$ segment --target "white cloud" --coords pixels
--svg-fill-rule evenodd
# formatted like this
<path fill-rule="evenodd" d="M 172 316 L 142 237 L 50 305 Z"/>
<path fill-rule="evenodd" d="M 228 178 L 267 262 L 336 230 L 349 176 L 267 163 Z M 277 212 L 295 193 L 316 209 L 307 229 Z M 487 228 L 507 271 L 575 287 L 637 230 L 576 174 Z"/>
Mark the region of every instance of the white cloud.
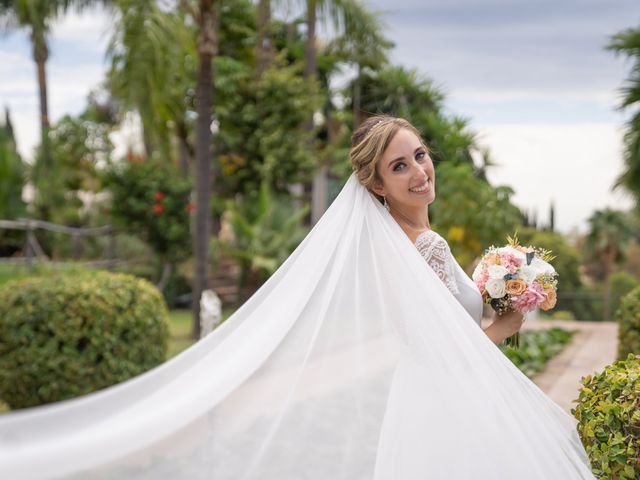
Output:
<path fill-rule="evenodd" d="M 31 161 L 33 154 L 33 150 L 40 137 L 38 88 L 34 73 L 35 67 L 30 65 L 23 70 L 15 71 L 20 79 L 13 82 L 3 83 L 0 87 L 0 97 L 10 109 L 12 118 L 14 124 L 19 151 L 25 160 Z M 51 121 L 55 122 L 68 113 L 75 114 L 80 112 L 86 105 L 86 98 L 89 92 L 99 84 L 103 77 L 104 68 L 98 65 L 90 65 L 79 67 L 75 69 L 61 68 L 52 65 L 49 70 L 48 81 L 49 110 Z M 31 70 L 31 75 L 26 75 L 26 70 Z"/>
<path fill-rule="evenodd" d="M 11 117 L 14 128 L 14 132 L 19 152 L 23 159 L 29 162 L 33 159 L 34 148 L 40 141 L 40 126 L 38 121 L 39 107 L 35 102 L 28 109 L 25 105 L 20 108 L 14 108 L 11 105 Z"/>
<path fill-rule="evenodd" d="M 516 192 L 512 200 L 527 212 L 537 207 L 539 222 L 548 223 L 548 212 L 551 200 L 555 202 L 555 224 L 558 231 L 568 233 L 574 226 L 583 234 L 587 229 L 587 219 L 593 211 L 607 207 L 625 209 L 631 207 L 631 200 L 621 192 L 610 192 L 615 179 L 623 169 L 622 150 L 622 128 L 614 124 L 585 123 L 568 125 L 481 125 L 473 127 L 480 132 L 479 143 L 489 146 L 494 160 L 501 165 L 489 170 L 488 177 L 493 185 L 504 184 L 512 186 Z"/>
<path fill-rule="evenodd" d="M 28 83 L 34 81 L 35 77 L 35 64 L 31 59 L 23 54 L 3 49 L 0 52 L 0 77 L 2 80 L 0 83 L 0 99 L 4 100 L 14 98 L 18 95 L 27 94 L 31 94 Z"/>
<path fill-rule="evenodd" d="M 110 37 L 110 30 L 113 23 L 113 14 L 106 10 L 98 7 L 80 13 L 72 11 L 53 24 L 52 37 L 53 41 L 77 42 L 90 48 L 94 48 L 103 51 Z"/>
<path fill-rule="evenodd" d="M 54 25 L 50 41 L 51 54 L 46 66 L 47 74 L 49 113 L 52 122 L 56 121 L 66 114 L 77 114 L 85 107 L 87 94 L 103 80 L 106 67 L 103 62 L 105 45 L 108 38 L 107 30 L 110 25 L 110 18 L 101 10 L 92 10 L 80 15 L 72 12 Z M 36 77 L 36 67 L 30 55 L 31 47 L 27 36 L 23 32 L 8 39 L 0 39 L 0 102 L 10 109 L 19 151 L 25 160 L 32 161 L 34 148 L 39 143 L 40 135 L 38 87 Z"/>
<path fill-rule="evenodd" d="M 533 101 L 586 102 L 595 104 L 605 108 L 611 108 L 618 103 L 618 92 L 610 89 L 599 89 L 589 85 L 579 86 L 571 88 L 566 87 L 556 88 L 509 87 L 500 89 L 489 86 L 467 87 L 460 87 L 450 92 L 449 98 L 460 101 L 493 102 L 526 101 Z"/>
<path fill-rule="evenodd" d="M 629 26 L 640 13 L 638 1 L 618 0 L 615 9 L 597 0 L 533 1 L 454 0 L 447 2 L 425 2 L 417 0 L 371 0 L 387 13 L 383 17 L 389 28 L 384 31 L 397 44 L 391 56 L 395 63 L 415 67 L 445 86 L 452 98 L 477 102 L 519 100 L 534 100 L 545 97 L 550 100 L 589 102 L 596 108 L 611 108 L 619 102 L 617 92 L 631 65 L 604 48 L 612 35 Z M 584 120 L 581 109 L 572 121 Z M 472 109 L 463 114 L 473 115 Z"/>

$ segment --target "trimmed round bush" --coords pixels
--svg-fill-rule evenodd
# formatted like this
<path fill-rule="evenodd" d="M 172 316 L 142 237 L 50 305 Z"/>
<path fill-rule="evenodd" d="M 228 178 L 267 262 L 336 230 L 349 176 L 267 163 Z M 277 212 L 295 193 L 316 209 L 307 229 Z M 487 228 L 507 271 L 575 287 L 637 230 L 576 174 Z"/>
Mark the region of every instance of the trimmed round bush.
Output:
<path fill-rule="evenodd" d="M 628 354 L 640 354 L 640 286 L 631 291 L 620 300 L 620 305 L 616 312 L 616 320 L 619 326 L 618 335 L 618 351 L 617 358 L 620 360 L 624 359 Z"/>
<path fill-rule="evenodd" d="M 629 354 L 626 360 L 618 360 L 605 368 L 602 372 L 582 377 L 581 381 L 583 385 L 580 391 L 577 406 L 570 411 L 579 422 L 577 428 L 590 460 L 593 473 L 600 479 L 632 480 L 640 478 L 640 355 Z"/>
<path fill-rule="evenodd" d="M 101 271 L 90 271 L 58 274 L 52 276 L 28 278 L 9 282 L 0 288 L 0 398 L 14 409 L 40 405 L 86 394 L 123 381 L 152 368 L 165 360 L 168 343 L 168 310 L 160 292 L 147 281 L 126 274 Z"/>

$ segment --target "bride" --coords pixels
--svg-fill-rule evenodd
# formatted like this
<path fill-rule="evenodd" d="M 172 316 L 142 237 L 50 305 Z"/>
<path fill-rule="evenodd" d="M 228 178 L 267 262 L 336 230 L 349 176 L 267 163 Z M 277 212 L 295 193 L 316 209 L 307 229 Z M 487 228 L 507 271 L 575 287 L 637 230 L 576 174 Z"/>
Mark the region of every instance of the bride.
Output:
<path fill-rule="evenodd" d="M 430 228 L 426 206 L 435 199 L 435 175 L 428 151 L 416 130 L 404 119 L 382 116 L 369 119 L 353 134 L 351 157 L 354 171 L 333 204 L 290 257 L 242 307 L 210 335 L 169 361 L 133 379 L 84 397 L 0 415 L 0 477 L 19 479 L 196 479 L 469 480 L 565 480 L 594 479 L 573 419 L 512 364 L 496 345 L 521 327 L 522 317 L 514 312 L 499 317 L 484 331 L 479 327 L 483 301 L 473 283 L 457 263 L 443 238 Z"/>

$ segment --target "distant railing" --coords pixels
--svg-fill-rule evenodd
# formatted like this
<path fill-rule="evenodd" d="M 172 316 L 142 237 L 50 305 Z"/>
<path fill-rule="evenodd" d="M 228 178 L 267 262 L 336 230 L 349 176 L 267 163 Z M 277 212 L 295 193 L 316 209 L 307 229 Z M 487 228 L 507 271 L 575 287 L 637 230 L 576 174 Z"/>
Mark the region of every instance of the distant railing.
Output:
<path fill-rule="evenodd" d="M 0 230 L 24 230 L 26 234 L 25 244 L 22 257 L 8 257 L 0 258 L 0 263 L 7 264 L 25 264 L 31 266 L 37 261 L 53 263 L 44 251 L 37 239 L 35 232 L 39 229 L 70 235 L 72 239 L 73 260 L 78 260 L 81 255 L 83 238 L 89 237 L 108 236 L 109 239 L 102 260 L 81 262 L 88 266 L 112 268 L 116 265 L 117 261 L 115 257 L 116 247 L 115 239 L 116 229 L 110 225 L 92 228 L 81 228 L 64 226 L 40 220 L 30 219 L 19 219 L 17 220 L 0 220 Z"/>

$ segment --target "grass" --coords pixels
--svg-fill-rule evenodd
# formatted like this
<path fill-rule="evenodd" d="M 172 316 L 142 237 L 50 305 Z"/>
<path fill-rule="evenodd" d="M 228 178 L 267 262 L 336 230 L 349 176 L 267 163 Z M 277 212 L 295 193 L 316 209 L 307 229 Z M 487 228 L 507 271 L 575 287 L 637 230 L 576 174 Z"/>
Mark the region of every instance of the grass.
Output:
<path fill-rule="evenodd" d="M 167 355 L 167 360 L 194 344 L 195 340 L 191 338 L 191 311 L 186 309 L 178 309 L 170 311 L 170 322 L 169 327 L 170 333 L 168 350 Z M 225 320 L 234 312 L 235 308 L 223 308 L 222 315 L 222 320 Z"/>
<path fill-rule="evenodd" d="M 38 264 L 31 268 L 26 266 L 17 265 L 0 264 L 0 286 L 10 281 L 28 277 L 42 275 L 50 273 L 54 271 L 54 269 L 46 265 Z"/>
<path fill-rule="evenodd" d="M 170 311 L 170 317 L 169 330 L 170 332 L 167 359 L 171 358 L 192 345 L 196 341 L 191 338 L 191 310 L 174 310 Z"/>

